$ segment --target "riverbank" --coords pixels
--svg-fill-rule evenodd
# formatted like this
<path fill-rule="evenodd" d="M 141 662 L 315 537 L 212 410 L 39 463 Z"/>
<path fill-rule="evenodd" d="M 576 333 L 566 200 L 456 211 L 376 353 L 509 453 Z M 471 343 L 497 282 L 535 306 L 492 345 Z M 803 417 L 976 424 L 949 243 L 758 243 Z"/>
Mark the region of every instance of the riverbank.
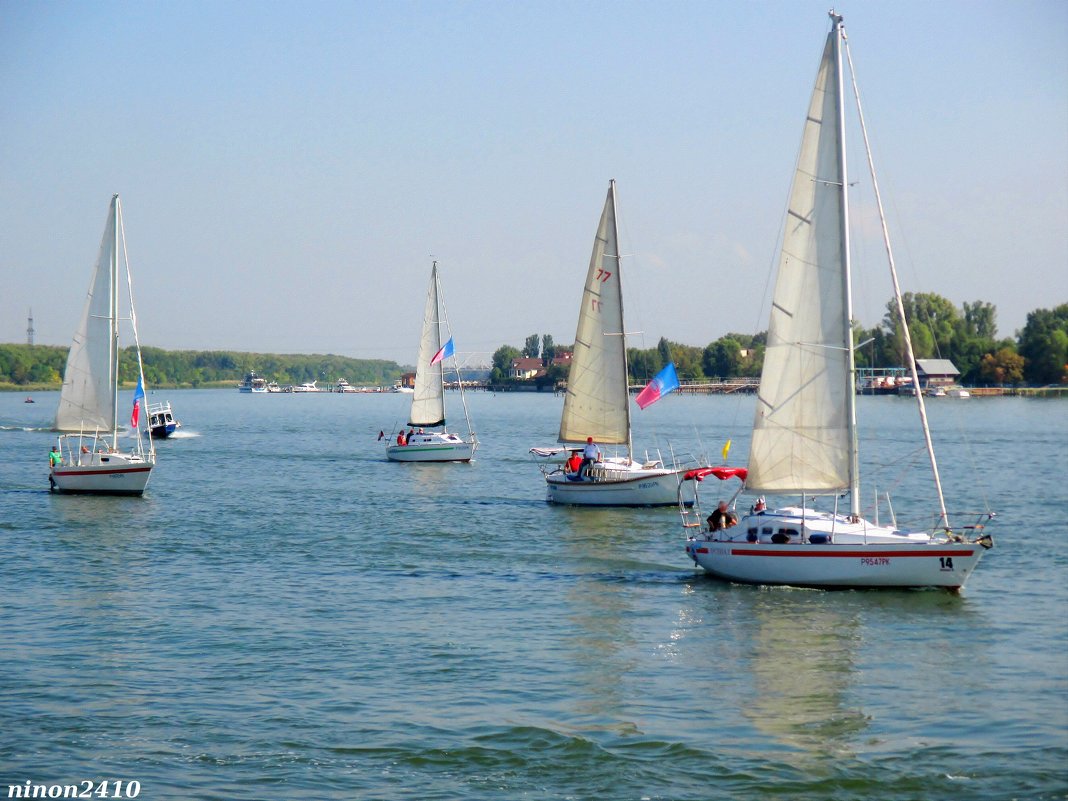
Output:
<path fill-rule="evenodd" d="M 1046 386 L 1036 387 L 965 387 L 972 397 L 1019 397 L 1068 398 L 1068 386 Z M 739 379 L 735 381 L 714 382 L 682 385 L 677 391 L 681 394 L 714 394 L 751 393 L 756 391 L 757 383 L 750 379 Z M 554 392 L 552 387 L 539 387 L 532 382 L 496 385 L 464 385 L 470 390 L 486 390 L 494 392 Z M 232 380 L 204 382 L 195 385 L 187 383 L 153 385 L 149 391 L 177 389 L 233 389 L 237 383 Z M 0 392 L 16 392 L 29 393 L 61 390 L 61 383 L 15 384 L 0 382 Z M 630 386 L 631 393 L 639 392 L 643 388 L 644 384 Z M 135 384 L 129 383 L 122 388 L 132 389 Z"/>
<path fill-rule="evenodd" d="M 236 387 L 238 382 L 233 380 L 223 380 L 225 381 L 203 382 L 195 385 L 190 383 L 174 383 L 159 385 L 152 385 L 149 389 L 153 391 L 175 389 L 223 389 Z M 0 392 L 18 392 L 27 393 L 53 391 L 59 391 L 62 387 L 62 383 L 42 383 L 14 384 L 7 382 L 0 382 Z M 133 389 L 137 382 L 124 382 L 119 389 Z"/>

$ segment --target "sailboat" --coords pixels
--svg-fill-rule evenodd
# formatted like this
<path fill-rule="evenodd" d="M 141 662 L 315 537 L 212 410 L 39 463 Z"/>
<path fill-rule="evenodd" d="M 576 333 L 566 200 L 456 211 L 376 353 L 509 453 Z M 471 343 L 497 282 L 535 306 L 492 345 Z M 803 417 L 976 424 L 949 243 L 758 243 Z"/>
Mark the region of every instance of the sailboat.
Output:
<path fill-rule="evenodd" d="M 133 306 L 132 282 L 126 253 L 120 198 L 116 193 L 112 198 L 104 234 L 82 315 L 69 352 L 54 426 L 61 434 L 52 453 L 49 480 L 53 492 L 119 495 L 142 495 L 157 459 L 151 438 L 146 452 L 141 432 L 148 419 L 139 413 L 145 398 L 143 369 Z M 134 393 L 131 418 L 133 448 L 125 453 L 119 449 L 119 298 L 120 260 L 124 266 L 130 304 L 129 312 L 138 364 L 138 382 Z"/>
<path fill-rule="evenodd" d="M 831 11 L 832 29 L 828 34 L 807 116 L 790 197 L 770 318 L 765 359 L 758 395 L 748 467 L 736 469 L 747 492 L 800 496 L 799 504 L 764 510 L 763 496 L 737 525 L 689 537 L 685 550 L 698 566 L 717 577 L 743 583 L 821 587 L 941 587 L 959 591 L 993 541 L 983 528 L 994 513 L 977 513 L 972 525 L 955 526 L 946 509 L 921 393 L 915 393 L 940 511 L 933 531 L 909 531 L 881 524 L 861 517 L 854 363 L 846 165 L 843 57 L 853 69 L 841 16 Z M 905 336 L 913 387 L 919 383 L 881 201 L 854 77 L 852 83 L 895 293 L 901 330 Z M 820 511 L 809 504 L 817 496 L 834 496 L 833 511 Z M 682 516 L 690 529 L 701 525 L 699 505 Z M 848 493 L 849 511 L 838 510 L 838 497 Z M 703 476 L 697 471 L 688 475 L 695 485 Z"/>
<path fill-rule="evenodd" d="M 573 355 L 569 371 L 558 439 L 565 447 L 533 448 L 529 452 L 538 458 L 553 460 L 592 441 L 596 446 L 621 445 L 627 449 L 624 456 L 603 456 L 585 471 L 575 471 L 562 467 L 543 469 L 549 503 L 596 506 L 672 506 L 678 503 L 682 470 L 666 467 L 660 458 L 634 459 L 632 445 L 626 340 L 623 324 L 622 272 L 616 217 L 616 187 L 614 179 L 610 185 L 596 234 L 581 301 Z"/>
<path fill-rule="evenodd" d="M 403 428 L 395 440 L 387 439 L 386 454 L 389 460 L 408 462 L 471 462 L 479 443 L 471 425 L 458 366 L 455 359 L 452 334 L 438 276 L 438 264 L 436 260 L 432 264 L 431 276 L 424 311 L 422 332 L 408 424 L 419 430 L 405 437 Z M 444 361 L 452 356 L 468 432 L 465 438 L 448 431 L 446 423 L 444 388 Z M 441 326 L 443 322 L 449 335 L 446 345 L 441 346 Z M 426 431 L 423 429 L 440 427 L 440 431 Z"/>

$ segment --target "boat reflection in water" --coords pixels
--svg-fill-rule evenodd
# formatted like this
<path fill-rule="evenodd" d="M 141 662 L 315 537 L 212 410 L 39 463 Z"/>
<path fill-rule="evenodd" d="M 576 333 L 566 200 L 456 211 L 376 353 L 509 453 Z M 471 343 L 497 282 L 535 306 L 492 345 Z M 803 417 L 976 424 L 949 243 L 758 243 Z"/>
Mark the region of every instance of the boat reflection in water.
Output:
<path fill-rule="evenodd" d="M 871 719 L 858 704 L 852 688 L 858 674 L 856 651 L 861 641 L 861 625 L 856 614 L 838 609 L 804 592 L 763 594 L 755 605 L 752 635 L 751 696 L 742 707 L 743 713 L 757 729 L 781 743 L 806 752 L 841 755 L 869 725 Z"/>

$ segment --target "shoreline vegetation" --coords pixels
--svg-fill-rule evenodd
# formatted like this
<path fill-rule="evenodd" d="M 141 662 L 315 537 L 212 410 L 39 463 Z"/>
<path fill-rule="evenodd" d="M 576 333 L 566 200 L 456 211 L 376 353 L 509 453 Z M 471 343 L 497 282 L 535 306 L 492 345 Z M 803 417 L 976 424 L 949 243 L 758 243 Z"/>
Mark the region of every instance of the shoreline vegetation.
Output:
<path fill-rule="evenodd" d="M 329 354 L 272 354 L 225 351 L 170 351 L 152 347 L 142 347 L 142 357 L 146 384 L 155 389 L 194 388 L 234 388 L 250 371 L 279 384 L 297 385 L 313 381 L 332 384 L 341 377 L 355 385 L 392 386 L 406 370 L 400 365 L 389 360 L 359 359 Z M 69 348 L 49 345 L 0 344 L 0 391 L 43 391 L 60 389 Z M 135 349 L 125 347 L 120 363 L 120 386 L 133 388 L 137 380 L 137 362 Z"/>
<path fill-rule="evenodd" d="M 959 370 L 957 381 L 974 395 L 1064 397 L 1068 386 L 1068 303 L 1031 312 L 1024 327 L 1012 338 L 997 339 L 996 307 L 984 302 L 964 303 L 960 310 L 940 295 L 906 293 L 903 297 L 909 329 L 918 359 L 947 359 Z M 325 387 L 342 378 L 357 387 L 391 387 L 411 369 L 389 360 L 352 358 L 330 354 L 275 354 L 228 351 L 192 351 L 142 347 L 145 382 L 154 389 L 201 388 L 234 388 L 250 371 L 282 386 L 318 381 Z M 752 391 L 762 371 L 766 331 L 752 335 L 729 333 L 702 348 L 661 339 L 655 348 L 627 350 L 630 383 L 641 388 L 668 363 L 674 363 L 685 395 Z M 554 391 L 566 382 L 572 345 L 556 345 L 551 335 L 531 334 L 521 349 L 505 344 L 493 353 L 487 381 L 472 381 L 494 391 Z M 0 344 L 0 391 L 21 392 L 59 390 L 69 348 L 49 345 Z M 890 370 L 902 364 L 902 333 L 899 329 L 890 303 L 885 319 L 871 330 L 854 323 L 857 370 Z M 120 385 L 134 387 L 137 377 L 136 352 L 129 347 L 120 362 Z M 535 368 L 519 376 L 517 364 Z"/>
<path fill-rule="evenodd" d="M 997 338 L 996 307 L 984 302 L 964 303 L 960 309 L 938 294 L 905 293 L 902 298 L 916 360 L 949 360 L 955 369 L 954 383 L 978 394 L 1060 394 L 1068 385 L 1068 303 L 1029 312 L 1025 326 L 1012 337 Z M 733 384 L 738 386 L 703 391 L 751 391 L 745 380 L 757 381 L 762 371 L 767 332 L 752 334 L 728 333 L 703 348 L 660 339 L 656 347 L 647 349 L 627 348 L 630 382 L 643 385 L 671 362 L 684 388 Z M 536 384 L 544 391 L 566 381 L 570 345 L 556 345 L 551 335 L 531 334 L 521 349 L 505 344 L 493 354 L 490 386 L 504 389 L 510 384 Z M 905 365 L 904 332 L 898 321 L 896 301 L 889 301 L 884 319 L 874 328 L 865 328 L 854 320 L 855 364 L 859 377 L 886 375 Z M 516 380 L 521 373 L 528 380 Z"/>

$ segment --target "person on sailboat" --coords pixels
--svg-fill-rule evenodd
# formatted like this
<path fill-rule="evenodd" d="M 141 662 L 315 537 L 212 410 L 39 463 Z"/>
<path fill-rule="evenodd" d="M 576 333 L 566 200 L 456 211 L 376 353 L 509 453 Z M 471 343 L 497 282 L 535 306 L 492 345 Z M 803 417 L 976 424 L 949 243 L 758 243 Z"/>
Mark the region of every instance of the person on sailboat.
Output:
<path fill-rule="evenodd" d="M 49 455 L 50 459 L 50 466 L 55 467 L 62 466 L 63 459 L 57 445 L 53 445 Z"/>
<path fill-rule="evenodd" d="M 403 428 L 398 434 L 396 440 L 396 444 L 399 446 L 403 446 L 407 445 L 407 438 L 406 433 Z"/>
<path fill-rule="evenodd" d="M 726 501 L 721 500 L 718 505 L 717 509 L 708 516 L 707 521 L 710 533 L 734 526 L 738 521 L 736 516 L 728 510 L 728 506 Z"/>
<path fill-rule="evenodd" d="M 580 465 L 579 472 L 580 476 L 589 476 L 589 466 L 593 463 L 599 460 L 601 455 L 600 450 L 591 437 L 587 437 L 587 443 L 583 450 L 583 457 Z"/>
<path fill-rule="evenodd" d="M 566 463 L 567 472 L 570 473 L 577 474 L 581 468 L 582 462 L 582 458 L 579 450 L 571 451 L 571 454 Z"/>

